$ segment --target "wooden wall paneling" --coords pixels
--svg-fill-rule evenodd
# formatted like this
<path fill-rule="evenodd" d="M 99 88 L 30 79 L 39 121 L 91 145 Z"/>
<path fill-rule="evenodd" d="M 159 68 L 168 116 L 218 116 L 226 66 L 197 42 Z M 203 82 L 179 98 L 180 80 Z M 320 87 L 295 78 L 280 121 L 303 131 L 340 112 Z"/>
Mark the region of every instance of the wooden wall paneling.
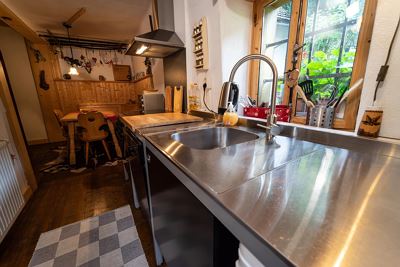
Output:
<path fill-rule="evenodd" d="M 120 88 L 118 88 L 119 90 L 121 99 L 125 100 L 123 101 L 125 102 L 129 102 L 130 95 L 129 91 L 129 87 L 128 86 L 124 87 L 123 88 L 122 84 L 115 84 Z M 126 101 L 127 100 L 129 101 Z"/>
<path fill-rule="evenodd" d="M 108 89 L 110 90 L 108 90 L 111 94 L 111 102 L 114 103 L 119 103 L 120 97 L 120 89 L 114 84 L 112 84 Z"/>
<path fill-rule="evenodd" d="M 131 88 L 134 92 L 135 88 L 134 90 L 134 85 L 131 86 L 133 87 L 128 87 L 125 89 L 124 90 L 125 98 L 128 99 L 128 103 L 130 98 L 131 100 Z"/>
<path fill-rule="evenodd" d="M 88 81 L 56 80 L 55 82 L 58 92 L 61 108 L 65 113 L 79 110 L 79 106 L 105 107 L 109 106 L 113 110 L 122 110 L 122 105 L 131 104 L 132 101 L 136 102 L 132 105 L 138 105 L 135 85 L 130 82 L 108 82 Z M 117 104 L 121 107 L 116 108 Z M 125 105 L 125 110 L 128 108 Z"/>
<path fill-rule="evenodd" d="M 80 93 L 79 98 L 79 103 L 81 103 L 85 100 L 83 99 L 89 99 L 89 102 L 93 102 L 93 103 L 97 102 L 96 91 L 97 93 L 97 86 L 91 86 L 94 85 L 100 85 L 98 84 L 84 83 L 80 83 L 79 86 L 80 87 L 74 88 L 76 92 Z M 103 86 L 101 83 L 100 86 Z M 113 104 L 113 101 L 109 101 L 112 102 Z"/>
<path fill-rule="evenodd" d="M 77 103 L 75 93 L 73 92 L 73 88 L 71 88 L 69 83 L 59 82 L 61 81 L 55 81 L 55 84 L 58 92 L 60 103 L 61 110 L 65 113 L 71 112 L 75 110 L 76 111 L 75 107 Z M 74 106 L 73 102 L 74 103 L 76 104 Z"/>
<path fill-rule="evenodd" d="M 131 100 L 139 104 L 138 101 L 139 101 L 138 96 L 139 94 L 134 85 L 135 84 L 131 84 L 132 88 L 130 91 L 131 93 L 131 97 L 130 95 Z"/>
<path fill-rule="evenodd" d="M 136 89 L 137 94 L 142 95 L 143 93 L 143 91 L 152 91 L 156 92 L 157 90 L 154 89 L 154 87 L 152 75 L 148 75 L 134 82 L 135 86 L 135 91 Z"/>
<path fill-rule="evenodd" d="M 60 105 L 58 91 L 55 87 L 54 79 L 59 78 L 61 75 L 58 59 L 51 49 L 49 45 L 45 44 L 36 44 L 26 41 L 27 50 L 34 79 L 41 109 L 49 142 L 57 142 L 65 140 L 62 134 L 62 132 L 53 113 L 53 109 L 60 109 Z M 40 73 L 43 69 L 45 73 L 46 82 L 49 86 L 49 90 L 40 89 Z M 37 62 L 33 48 L 39 50 L 42 55 L 46 60 L 44 61 Z"/>
<path fill-rule="evenodd" d="M 37 183 L 30 160 L 28 152 L 25 143 L 22 131 L 19 124 L 16 112 L 10 92 L 5 75 L 4 70 L 0 63 L 0 101 L 2 101 L 6 109 L 6 113 L 8 121 L 10 128 L 21 163 L 24 171 L 25 177 L 30 188 L 27 189 L 26 192 L 22 192 L 26 201 L 30 196 L 31 192 L 35 191 L 37 187 Z"/>
<path fill-rule="evenodd" d="M 112 86 L 114 87 L 113 90 L 110 91 L 114 93 L 114 102 L 117 102 L 121 103 L 124 98 L 124 90 L 117 85 L 119 84 L 113 84 Z"/>

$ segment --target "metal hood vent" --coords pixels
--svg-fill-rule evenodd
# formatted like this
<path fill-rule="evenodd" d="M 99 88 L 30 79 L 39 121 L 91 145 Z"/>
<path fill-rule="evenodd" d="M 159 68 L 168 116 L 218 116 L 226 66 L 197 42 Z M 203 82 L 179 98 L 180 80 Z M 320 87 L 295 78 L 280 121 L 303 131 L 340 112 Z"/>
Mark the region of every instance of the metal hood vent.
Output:
<path fill-rule="evenodd" d="M 125 54 L 129 55 L 158 58 L 164 58 L 184 48 L 184 44 L 174 31 L 174 19 L 173 0 L 164 0 L 160 1 L 154 0 L 152 1 L 155 30 L 153 30 L 153 23 L 152 16 L 149 16 L 150 25 L 151 31 L 134 37 L 128 48 Z"/>
<path fill-rule="evenodd" d="M 159 29 L 143 34 L 134 37 L 133 41 L 128 47 L 126 54 L 129 55 L 148 57 L 159 58 L 163 58 L 168 56 L 184 48 L 184 44 L 180 39 L 175 32 L 163 29 Z"/>

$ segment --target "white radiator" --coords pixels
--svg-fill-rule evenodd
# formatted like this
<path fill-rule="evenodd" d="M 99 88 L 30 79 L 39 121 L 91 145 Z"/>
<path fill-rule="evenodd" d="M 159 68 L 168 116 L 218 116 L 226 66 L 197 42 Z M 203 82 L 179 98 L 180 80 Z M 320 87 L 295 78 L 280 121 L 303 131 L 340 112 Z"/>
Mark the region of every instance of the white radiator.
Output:
<path fill-rule="evenodd" d="M 22 195 L 17 179 L 12 159 L 8 149 L 7 142 L 0 140 L 0 242 L 1 242 L 18 215 L 24 205 L 24 201 Z"/>

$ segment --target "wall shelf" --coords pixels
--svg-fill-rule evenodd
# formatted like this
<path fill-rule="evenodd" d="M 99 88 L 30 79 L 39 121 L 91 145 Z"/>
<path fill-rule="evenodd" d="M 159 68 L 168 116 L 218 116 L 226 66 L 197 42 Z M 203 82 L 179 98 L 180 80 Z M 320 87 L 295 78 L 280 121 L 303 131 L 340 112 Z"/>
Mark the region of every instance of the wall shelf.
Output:
<path fill-rule="evenodd" d="M 203 17 L 198 24 L 194 26 L 193 31 L 192 37 L 194 42 L 194 47 L 193 52 L 195 55 L 195 66 L 196 70 L 207 70 L 208 68 L 209 63 L 208 56 L 208 43 L 207 26 L 207 22 L 206 17 Z"/>

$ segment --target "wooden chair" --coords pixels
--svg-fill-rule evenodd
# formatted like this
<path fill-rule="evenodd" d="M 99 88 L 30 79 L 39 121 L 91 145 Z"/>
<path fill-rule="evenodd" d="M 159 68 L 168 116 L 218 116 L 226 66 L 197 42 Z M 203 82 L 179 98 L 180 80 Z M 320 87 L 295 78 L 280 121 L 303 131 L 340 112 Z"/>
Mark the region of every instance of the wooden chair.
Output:
<path fill-rule="evenodd" d="M 64 117 L 64 113 L 60 110 L 58 109 L 54 109 L 53 112 L 56 118 L 60 128 L 62 132 L 62 135 L 68 139 L 68 129 L 67 125 L 66 125 L 60 120 Z"/>
<path fill-rule="evenodd" d="M 78 116 L 78 123 L 82 131 L 79 135 L 79 139 L 85 143 L 85 158 L 86 164 L 88 164 L 89 148 L 89 143 L 96 141 L 101 141 L 103 145 L 105 151 L 109 160 L 112 160 L 105 140 L 108 136 L 109 133 L 100 127 L 107 125 L 106 121 L 102 113 L 98 112 L 89 112 L 87 113 L 80 113 Z"/>

